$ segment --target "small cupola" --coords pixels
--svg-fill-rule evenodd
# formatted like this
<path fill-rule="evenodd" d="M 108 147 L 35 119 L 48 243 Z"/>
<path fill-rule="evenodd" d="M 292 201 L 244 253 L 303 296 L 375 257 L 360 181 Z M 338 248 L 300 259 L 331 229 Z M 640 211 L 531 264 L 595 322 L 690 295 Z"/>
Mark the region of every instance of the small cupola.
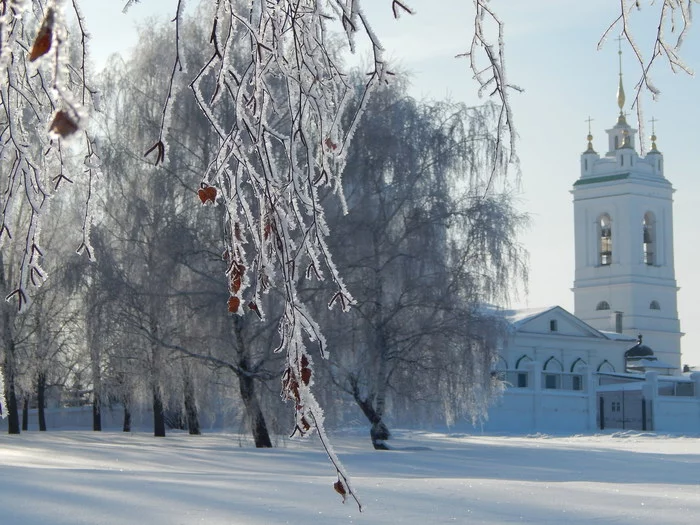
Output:
<path fill-rule="evenodd" d="M 652 349 L 648 346 L 643 344 L 643 337 L 639 333 L 636 345 L 631 348 L 625 352 L 625 357 L 627 360 L 634 359 L 638 359 L 643 358 L 655 360 L 654 353 Z"/>
<path fill-rule="evenodd" d="M 654 174 L 659 175 L 663 177 L 663 155 L 658 149 L 656 144 L 657 138 L 655 131 L 655 126 L 656 118 L 651 118 L 652 128 L 652 135 L 650 136 L 651 144 L 651 149 L 646 155 L 646 160 L 651 166 Z"/>
<path fill-rule="evenodd" d="M 591 131 L 591 122 L 592 120 L 589 116 L 588 120 L 589 128 L 587 138 L 587 149 L 581 154 L 581 170 L 582 176 L 586 176 L 592 172 L 596 160 L 600 158 L 599 154 L 594 150 L 592 142 L 593 138 Z"/>

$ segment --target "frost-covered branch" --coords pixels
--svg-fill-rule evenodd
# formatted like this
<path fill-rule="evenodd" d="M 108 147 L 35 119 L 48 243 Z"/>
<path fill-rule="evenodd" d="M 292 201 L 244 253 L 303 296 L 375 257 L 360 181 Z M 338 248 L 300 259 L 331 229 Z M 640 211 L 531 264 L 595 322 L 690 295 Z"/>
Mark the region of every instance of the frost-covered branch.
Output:
<path fill-rule="evenodd" d="M 274 286 L 283 292 L 285 310 L 278 327 L 280 352 L 287 354 L 282 396 L 295 402 L 296 433 L 304 436 L 316 428 L 336 469 L 345 494 L 355 496 L 325 437 L 322 412 L 311 390 L 311 358 L 308 343 L 316 343 L 323 358 L 327 353 L 325 338 L 311 313 L 297 295 L 299 279 L 329 280 L 335 287 L 328 304 L 349 308 L 353 300 L 334 264 L 326 241 L 329 231 L 318 190 L 327 186 L 345 208 L 341 180 L 348 146 L 371 91 L 389 76 L 383 56 L 383 48 L 356 0 L 289 0 L 272 3 L 216 0 L 213 7 L 209 56 L 190 84 L 195 100 L 218 140 L 210 164 L 204 169 L 198 195 L 202 203 L 223 207 L 226 234 L 224 256 L 229 292 L 228 311 L 237 316 L 249 312 L 264 319 L 262 296 Z M 346 36 L 349 47 L 354 50 L 354 39 L 362 35 L 372 44 L 373 65 L 360 94 L 348 81 L 341 62 L 331 46 L 329 30 L 333 25 Z M 165 100 L 159 138 L 149 152 L 157 151 L 156 163 L 165 160 L 168 114 L 172 107 L 172 79 Z M 175 66 L 179 65 L 182 34 L 178 29 L 182 8 L 177 4 Z"/>
<path fill-rule="evenodd" d="M 619 0 L 620 8 L 620 13 L 604 32 L 598 43 L 599 50 L 613 31 L 618 30 L 621 38 L 629 44 L 642 73 L 635 87 L 635 94 L 632 105 L 636 110 L 640 131 L 639 135 L 640 147 L 644 152 L 644 142 L 642 104 L 641 96 L 644 91 L 649 92 L 654 100 L 659 96 L 660 92 L 651 79 L 650 72 L 653 65 L 659 57 L 665 56 L 669 66 L 674 73 L 681 72 L 692 75 L 692 71 L 685 63 L 680 55 L 680 49 L 691 26 L 692 20 L 692 5 L 697 0 L 663 0 L 659 2 L 650 2 L 650 8 L 657 9 L 658 13 L 655 35 L 649 59 L 644 58 L 644 54 L 637 42 L 631 23 L 633 12 L 641 10 L 640 0 Z"/>
<path fill-rule="evenodd" d="M 85 44 L 87 36 L 77 4 L 73 1 L 69 10 L 65 0 L 33 0 L 21 2 L 4 1 L 0 3 L 0 141 L 1 188 L 3 192 L 0 196 L 0 246 L 14 254 L 5 258 L 6 263 L 18 268 L 7 299 L 16 298 L 19 309 L 23 310 L 29 303 L 31 296 L 29 288 L 40 286 L 48 276 L 39 264 L 43 254 L 39 239 L 42 220 L 49 206 L 50 198 L 64 181 L 70 183 L 75 179 L 68 174 L 74 168 L 66 151 L 73 151 L 73 146 L 67 148 L 64 143 L 87 123 L 86 108 L 93 104 L 86 96 L 97 92 L 88 88 Z M 79 30 L 79 59 L 74 62 L 68 33 L 66 29 L 66 16 L 76 16 Z M 83 227 L 85 240 L 89 235 L 89 213 Z M 94 165 L 96 154 L 92 148 L 87 156 Z"/>
<path fill-rule="evenodd" d="M 165 136 L 170 126 L 170 113 L 172 109 L 173 93 L 173 87 L 176 75 L 183 70 L 182 54 L 180 48 L 180 27 L 184 5 L 183 0 L 178 0 L 174 19 L 175 27 L 175 57 L 169 81 L 168 89 L 161 116 L 160 131 L 159 137 L 156 143 L 146 152 L 146 156 L 155 151 L 156 155 L 155 165 L 157 165 L 165 159 Z M 124 9 L 128 8 L 130 4 L 127 4 Z"/>
<path fill-rule="evenodd" d="M 479 96 L 485 94 L 500 101 L 500 112 L 498 120 L 498 145 L 496 155 L 500 157 L 506 152 L 514 160 L 516 152 L 516 141 L 517 135 L 515 130 L 513 113 L 510 102 L 510 90 L 521 92 L 522 88 L 510 83 L 507 78 L 505 60 L 505 48 L 504 25 L 502 21 L 489 4 L 489 0 L 474 0 L 475 13 L 474 18 L 474 29 L 469 51 L 457 56 L 468 58 L 469 66 L 479 87 Z M 498 37 L 495 41 L 488 35 L 489 25 L 495 25 Z M 507 136 L 509 144 L 507 148 L 500 142 Z"/>

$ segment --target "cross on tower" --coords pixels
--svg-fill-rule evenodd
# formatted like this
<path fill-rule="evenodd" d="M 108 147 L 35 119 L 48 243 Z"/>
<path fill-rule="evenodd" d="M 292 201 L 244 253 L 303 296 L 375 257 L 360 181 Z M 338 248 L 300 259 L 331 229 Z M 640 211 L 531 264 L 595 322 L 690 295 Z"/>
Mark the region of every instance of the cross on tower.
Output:
<path fill-rule="evenodd" d="M 625 102 L 625 95 L 622 80 L 622 56 L 621 43 L 623 39 L 622 34 L 616 39 L 618 42 L 619 68 L 619 80 L 618 85 L 617 98 L 618 106 L 620 110 L 620 122 L 625 121 L 625 117 L 623 113 L 623 109 Z"/>
<path fill-rule="evenodd" d="M 622 52 L 621 49 L 621 42 L 625 39 L 622 34 L 621 35 L 616 38 L 616 39 L 618 42 L 618 53 L 620 56 L 620 61 L 621 59 Z"/>
<path fill-rule="evenodd" d="M 591 133 L 591 123 L 594 119 L 593 120 L 590 116 L 585 120 L 588 124 L 588 130 L 589 136 Z"/>

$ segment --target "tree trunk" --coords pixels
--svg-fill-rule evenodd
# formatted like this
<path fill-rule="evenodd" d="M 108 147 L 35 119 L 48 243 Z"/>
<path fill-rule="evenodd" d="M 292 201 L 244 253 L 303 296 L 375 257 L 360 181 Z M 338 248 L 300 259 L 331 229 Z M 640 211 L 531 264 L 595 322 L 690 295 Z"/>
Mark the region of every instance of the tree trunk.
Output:
<path fill-rule="evenodd" d="M 255 393 L 255 387 L 254 380 L 250 375 L 241 374 L 239 377 L 239 386 L 240 392 L 248 417 L 256 448 L 271 448 L 272 444 L 266 424 L 266 422 Z"/>
<path fill-rule="evenodd" d="M 23 401 L 22 424 L 22 431 L 27 431 L 28 429 L 28 423 L 29 401 L 29 396 L 25 396 Z"/>
<path fill-rule="evenodd" d="M 241 321 L 237 315 L 234 319 L 234 330 L 237 349 L 239 357 L 239 370 L 241 371 L 238 375 L 239 385 L 239 389 L 247 414 L 256 448 L 272 448 L 272 444 L 264 416 L 261 409 L 256 395 L 254 378 L 249 374 L 250 368 L 248 352 L 246 344 L 243 338 Z"/>
<path fill-rule="evenodd" d="M 2 334 L 4 346 L 4 364 L 3 368 L 5 391 L 5 399 L 8 407 L 2 407 L 7 416 L 8 422 L 8 434 L 20 434 L 20 429 L 17 398 L 16 395 L 15 384 L 16 364 L 15 343 L 12 331 L 12 318 L 10 312 L 11 305 L 4 301 L 1 307 L 2 311 Z M 5 276 L 2 251 L 0 251 L 0 292 L 5 297 L 8 293 Z"/>
<path fill-rule="evenodd" d="M 154 429 L 154 437 L 165 437 L 166 434 L 165 429 L 165 416 L 163 407 L 162 394 L 158 385 L 153 385 L 153 407 Z"/>
<path fill-rule="evenodd" d="M 37 399 L 38 417 L 39 431 L 46 431 L 45 406 L 46 377 L 46 375 L 44 372 L 39 372 L 37 376 Z"/>
<path fill-rule="evenodd" d="M 131 400 L 131 395 L 129 391 L 125 389 L 122 396 L 123 410 L 123 432 L 131 432 L 132 425 Z M 126 385 L 122 381 L 122 388 L 125 388 Z"/>
<path fill-rule="evenodd" d="M 124 407 L 123 428 L 123 432 L 131 432 L 131 412 L 130 408 L 128 404 L 125 404 Z"/>
<path fill-rule="evenodd" d="M 5 372 L 5 397 L 7 404 L 8 434 L 20 434 L 20 429 L 16 393 L 15 394 L 14 374 Z"/>
<path fill-rule="evenodd" d="M 190 435 L 200 435 L 201 433 L 195 397 L 195 391 L 193 381 L 189 367 L 185 366 L 184 369 L 184 400 L 187 424 Z"/>
<path fill-rule="evenodd" d="M 374 386 L 373 395 L 361 398 L 357 381 L 353 384 L 353 397 L 360 408 L 371 424 L 370 433 L 371 442 L 375 450 L 387 450 L 391 448 L 385 443 L 391 436 L 389 429 L 382 420 L 385 408 L 388 383 L 388 348 L 386 334 L 384 330 L 384 309 L 381 301 L 376 301 L 373 316 L 376 321 L 374 336 L 378 362 L 374 363 L 370 374 L 374 376 L 372 380 Z M 376 230 L 373 234 L 374 258 L 374 264 L 377 269 L 383 267 L 380 231 Z M 380 272 L 376 272 L 374 288 L 378 297 L 383 297 L 384 279 Z"/>
<path fill-rule="evenodd" d="M 151 378 L 153 401 L 154 437 L 165 437 L 166 433 L 166 423 L 163 402 L 163 394 L 160 382 L 160 378 L 162 363 L 161 349 L 156 339 L 159 332 L 159 326 L 156 320 L 155 310 L 152 304 L 149 319 L 150 332 L 153 338 L 150 343 L 151 357 Z"/>
<path fill-rule="evenodd" d="M 100 394 L 96 390 L 93 393 L 92 413 L 93 427 L 93 431 L 102 431 L 101 406 Z"/>
<path fill-rule="evenodd" d="M 85 320 L 87 344 L 89 348 L 90 358 L 92 390 L 93 390 L 92 401 L 92 425 L 93 431 L 102 431 L 101 406 L 102 382 L 101 380 L 102 340 L 102 334 L 103 328 L 101 322 L 103 311 L 97 300 L 98 288 L 92 285 L 87 296 L 87 315 Z M 92 272 L 92 280 L 97 283 L 97 267 L 93 267 Z"/>
<path fill-rule="evenodd" d="M 370 435 L 373 447 L 377 450 L 388 450 L 391 448 L 385 442 L 392 436 L 386 424 L 382 421 L 382 417 L 374 407 L 372 403 L 369 399 L 361 399 L 356 388 L 352 395 L 358 405 L 371 424 Z"/>

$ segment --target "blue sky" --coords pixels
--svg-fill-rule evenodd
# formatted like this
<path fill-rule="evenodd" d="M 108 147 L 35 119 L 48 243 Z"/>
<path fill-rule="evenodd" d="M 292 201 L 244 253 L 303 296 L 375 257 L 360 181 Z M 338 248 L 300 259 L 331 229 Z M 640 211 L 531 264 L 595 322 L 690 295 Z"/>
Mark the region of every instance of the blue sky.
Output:
<path fill-rule="evenodd" d="M 599 38 L 618 13 L 619 3 L 608 0 L 512 2 L 494 0 L 491 4 L 505 23 L 508 79 L 526 90 L 512 97 L 522 171 L 519 193 L 520 208 L 532 215 L 531 229 L 520 238 L 530 252 L 529 294 L 514 301 L 514 307 L 557 304 L 573 312 L 574 243 L 573 238 L 573 210 L 570 191 L 579 173 L 579 155 L 586 147 L 587 119 L 590 115 L 596 150 L 605 151 L 605 130 L 615 124 L 617 115 L 616 96 L 618 74 L 616 30 L 600 51 L 596 50 Z M 700 365 L 700 280 L 695 267 L 700 258 L 698 231 L 700 223 L 700 179 L 698 171 L 700 109 L 697 103 L 698 82 L 691 75 L 673 74 L 662 56 L 651 73 L 661 95 L 655 103 L 648 94 L 644 94 L 645 135 L 650 135 L 649 119 L 656 118 L 657 147 L 665 155 L 665 174 L 676 190 L 674 205 L 674 234 L 676 277 L 680 288 L 678 305 L 683 337 L 683 363 Z M 412 94 L 421 99 L 449 99 L 478 104 L 477 87 L 463 60 L 453 58 L 468 49 L 473 27 L 472 1 L 468 0 L 406 0 L 417 14 L 393 20 L 390 0 L 365 0 L 363 6 L 390 59 L 411 75 Z M 93 34 L 92 51 L 99 66 L 110 53 L 131 48 L 137 44 L 134 23 L 154 14 L 172 18 L 177 3 L 173 0 L 144 0 L 125 15 L 121 13 L 122 2 L 81 2 Z M 645 59 L 650 56 L 658 7 L 642 0 L 642 11 L 633 13 L 635 36 Z M 680 52 L 685 62 L 692 70 L 700 70 L 700 26 L 692 29 Z M 640 71 L 629 48 L 623 47 L 624 82 L 629 106 Z"/>

